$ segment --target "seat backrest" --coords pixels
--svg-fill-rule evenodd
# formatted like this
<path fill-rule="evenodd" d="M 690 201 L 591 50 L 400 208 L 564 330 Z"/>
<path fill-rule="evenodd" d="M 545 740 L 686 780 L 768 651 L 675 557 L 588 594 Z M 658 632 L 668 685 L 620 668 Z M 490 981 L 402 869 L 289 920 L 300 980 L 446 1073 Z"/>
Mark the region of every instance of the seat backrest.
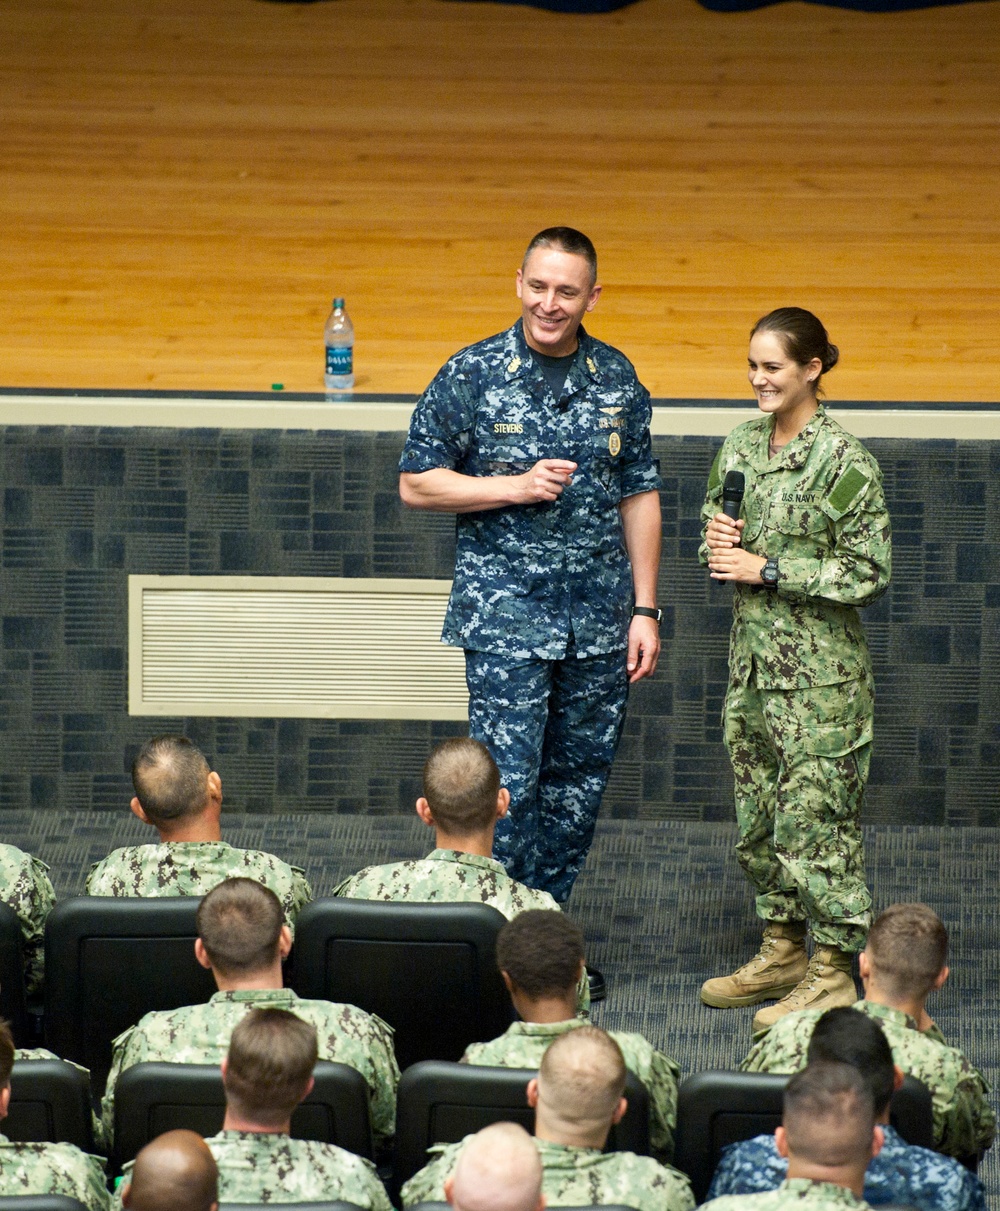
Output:
<path fill-rule="evenodd" d="M 402 1075 L 397 1098 L 397 1136 L 393 1178 L 396 1196 L 403 1183 L 427 1162 L 427 1149 L 434 1144 L 455 1142 L 498 1120 L 521 1123 L 530 1134 L 534 1132 L 534 1111 L 527 1105 L 526 1086 L 538 1070 L 490 1067 L 438 1061 L 425 1061 L 411 1066 Z M 629 1151 L 645 1155 L 649 1153 L 649 1105 L 647 1089 L 630 1070 L 626 1075 L 627 1111 L 620 1123 L 612 1127 L 606 1151 Z"/>
<path fill-rule="evenodd" d="M 506 921 L 501 912 L 480 903 L 445 904 L 399 903 L 334 898 L 318 900 L 304 907 L 297 921 L 290 985 L 302 996 L 350 1003 L 383 1017 L 395 1030 L 395 1050 L 401 1069 L 423 1059 L 458 1060 L 469 1043 L 497 1038 L 512 1021 L 513 1011 L 495 962 L 496 935 Z"/>
<path fill-rule="evenodd" d="M 11 1073 L 11 1095 L 8 1117 L 4 1120 L 3 1131 L 8 1138 L 17 1142 L 64 1142 L 73 1144 L 87 1152 L 94 1151 L 89 1079 L 84 1071 L 61 1059 L 16 1060 Z"/>
<path fill-rule="evenodd" d="M 12 908 L 7 903 L 0 903 L 0 1015 L 10 1023 L 11 1030 L 16 1046 L 29 1046 L 24 975 L 23 936 L 20 923 Z"/>
<path fill-rule="evenodd" d="M 45 1035 L 48 1046 L 61 1056 L 88 1067 L 96 1090 L 102 1089 L 110 1063 L 112 1039 L 149 1012 L 206 1002 L 216 989 L 211 972 L 201 967 L 194 958 L 195 919 L 200 897 L 128 898 L 77 897 L 57 903 L 46 923 Z"/>
<path fill-rule="evenodd" d="M 690 1177 L 697 1203 L 704 1200 L 724 1148 L 730 1144 L 773 1132 L 782 1120 L 784 1090 L 790 1075 L 710 1070 L 691 1075 L 682 1082 L 679 1089 L 674 1164 Z M 894 1094 L 890 1109 L 890 1121 L 908 1143 L 933 1148 L 933 1120 L 930 1092 L 918 1081 L 907 1075 L 901 1088 Z"/>
<path fill-rule="evenodd" d="M 729 1144 L 772 1132 L 781 1122 L 784 1089 L 789 1079 L 789 1075 L 710 1070 L 691 1075 L 682 1081 L 678 1093 L 677 1129 L 675 1133 L 674 1165 L 690 1177 L 697 1204 L 704 1200 L 723 1149 Z"/>
<path fill-rule="evenodd" d="M 59 1194 L 47 1193 L 41 1194 L 0 1197 L 0 1211 L 88 1211 L 86 1205 L 72 1197 Z"/>
<path fill-rule="evenodd" d="M 894 1092 L 890 1106 L 890 1122 L 903 1139 L 909 1144 L 933 1150 L 935 1146 L 934 1136 L 933 1103 L 931 1092 L 921 1081 L 907 1073 L 900 1088 Z"/>
<path fill-rule="evenodd" d="M 149 1141 L 168 1129 L 188 1128 L 208 1137 L 222 1129 L 226 1098 L 218 1065 L 185 1065 L 156 1062 L 138 1064 L 125 1070 L 116 1082 L 114 1141 L 110 1167 L 116 1173 Z M 315 1065 L 313 1091 L 292 1115 L 291 1133 L 294 1137 L 335 1144 L 370 1160 L 374 1158 L 368 1088 L 360 1072 L 346 1065 L 322 1060 Z"/>

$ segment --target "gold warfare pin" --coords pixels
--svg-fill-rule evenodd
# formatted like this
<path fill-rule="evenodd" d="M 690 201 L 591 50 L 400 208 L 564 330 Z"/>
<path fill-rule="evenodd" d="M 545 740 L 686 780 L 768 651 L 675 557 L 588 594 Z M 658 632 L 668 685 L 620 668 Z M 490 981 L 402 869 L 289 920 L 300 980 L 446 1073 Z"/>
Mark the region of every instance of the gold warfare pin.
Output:
<path fill-rule="evenodd" d="M 619 435 L 615 430 L 609 434 L 608 445 L 609 452 L 613 457 L 618 455 L 621 449 L 621 439 Z"/>
<path fill-rule="evenodd" d="M 509 374 L 515 374 L 519 369 L 521 365 L 521 360 L 519 356 L 515 356 L 508 365 L 507 370 Z"/>

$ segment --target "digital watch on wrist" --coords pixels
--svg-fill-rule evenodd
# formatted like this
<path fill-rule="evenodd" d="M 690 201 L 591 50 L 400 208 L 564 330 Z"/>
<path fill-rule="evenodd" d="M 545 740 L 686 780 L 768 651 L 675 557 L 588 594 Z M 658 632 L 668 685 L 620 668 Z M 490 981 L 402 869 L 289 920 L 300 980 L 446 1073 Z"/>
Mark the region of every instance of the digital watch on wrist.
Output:
<path fill-rule="evenodd" d="M 760 578 L 763 585 L 769 589 L 776 589 L 779 581 L 779 571 L 778 560 L 775 556 L 767 559 L 765 564 L 760 571 Z"/>

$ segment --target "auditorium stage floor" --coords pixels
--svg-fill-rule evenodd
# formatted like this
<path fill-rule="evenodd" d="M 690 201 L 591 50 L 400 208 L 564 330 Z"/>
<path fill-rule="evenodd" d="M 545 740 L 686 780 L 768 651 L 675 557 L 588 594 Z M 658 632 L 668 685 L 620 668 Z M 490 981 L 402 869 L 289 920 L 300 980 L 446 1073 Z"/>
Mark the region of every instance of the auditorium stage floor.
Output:
<path fill-rule="evenodd" d="M 683 1072 L 735 1065 L 749 1047 L 753 1009 L 717 1012 L 700 1004 L 697 993 L 704 978 L 730 970 L 754 952 L 760 936 L 744 881 L 733 856 L 734 828 L 726 824 L 608 821 L 599 824 L 594 848 L 568 908 L 586 930 L 591 961 L 609 976 L 609 999 L 594 1012 L 597 1024 L 642 1032 L 677 1059 Z M 951 932 L 951 977 L 929 1007 L 945 1034 L 977 1063 L 995 1091 L 1000 1081 L 1000 950 L 994 829 L 882 827 L 866 829 L 868 870 L 878 909 L 901 900 L 922 900 L 936 909 Z M 338 880 L 363 865 L 422 855 L 428 848 L 428 832 L 415 818 L 315 815 L 225 817 L 225 838 L 234 844 L 268 849 L 306 869 L 317 895 L 326 895 Z M 4 813 L 5 838 L 48 861 L 58 896 L 81 892 L 89 864 L 116 846 L 150 839 L 147 831 L 126 813 Z M 1000 1171 L 994 1147 L 981 1169 L 989 1196 L 1000 1197 Z"/>
<path fill-rule="evenodd" d="M 508 5 L 415 0 L 344 0 L 322 4 L 270 4 L 255 0 L 162 0 L 154 6 L 122 0 L 6 0 L 0 9 L 0 69 L 5 87 L 0 139 L 0 387 L 67 387 L 317 391 L 321 386 L 321 331 L 332 293 L 345 294 L 357 328 L 357 386 L 362 392 L 420 392 L 448 354 L 514 319 L 513 274 L 528 236 L 551 223 L 572 223 L 596 238 L 605 286 L 591 329 L 627 352 L 656 398 L 727 398 L 745 394 L 745 335 L 757 315 L 790 302 L 817 310 L 844 354 L 829 389 L 839 399 L 989 401 L 998 397 L 995 317 L 1000 303 L 1000 138 L 1000 8 L 997 1 L 873 15 L 791 2 L 731 16 L 707 12 L 692 0 L 645 0 L 614 14 L 581 16 Z"/>

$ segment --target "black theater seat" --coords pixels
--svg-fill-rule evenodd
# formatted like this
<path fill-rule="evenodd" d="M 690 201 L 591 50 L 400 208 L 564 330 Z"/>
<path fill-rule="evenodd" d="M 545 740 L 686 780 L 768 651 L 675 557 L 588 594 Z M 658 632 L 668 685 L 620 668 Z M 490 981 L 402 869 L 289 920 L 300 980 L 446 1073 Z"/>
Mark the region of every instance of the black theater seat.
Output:
<path fill-rule="evenodd" d="M 401 1069 L 424 1059 L 458 1060 L 469 1043 L 489 1040 L 505 1032 L 514 1013 L 494 960 L 496 937 L 506 920 L 500 911 L 479 903 L 447 904 L 398 903 L 334 898 L 318 900 L 304 907 L 297 921 L 290 983 L 300 996 L 352 1003 L 385 1019 L 395 1030 L 395 1052 Z"/>

